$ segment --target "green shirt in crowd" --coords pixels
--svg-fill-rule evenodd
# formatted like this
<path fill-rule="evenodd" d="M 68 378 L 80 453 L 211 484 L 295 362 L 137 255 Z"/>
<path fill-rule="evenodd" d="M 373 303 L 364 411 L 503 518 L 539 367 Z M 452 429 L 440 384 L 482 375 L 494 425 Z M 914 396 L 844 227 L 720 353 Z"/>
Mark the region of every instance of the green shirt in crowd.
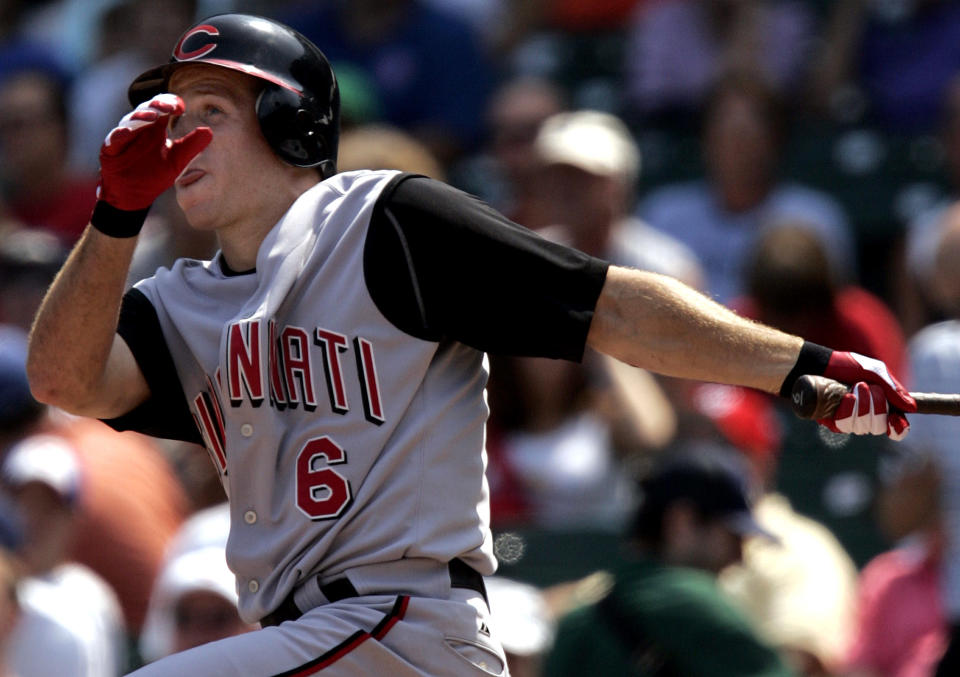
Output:
<path fill-rule="evenodd" d="M 723 597 L 712 575 L 695 569 L 667 565 L 644 559 L 631 562 L 614 573 L 614 583 L 609 595 L 598 602 L 577 608 L 560 620 L 553 651 L 548 657 L 545 674 L 550 677 L 579 676 L 626 676 L 630 675 L 700 677 L 789 677 L 793 675 L 776 652 L 758 638 L 745 616 Z"/>

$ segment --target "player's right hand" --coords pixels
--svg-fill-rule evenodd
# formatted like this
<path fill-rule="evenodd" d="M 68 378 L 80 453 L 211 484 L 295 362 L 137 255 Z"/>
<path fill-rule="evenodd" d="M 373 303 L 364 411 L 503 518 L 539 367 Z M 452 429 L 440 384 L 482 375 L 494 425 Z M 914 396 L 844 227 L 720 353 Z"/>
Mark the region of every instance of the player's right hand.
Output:
<path fill-rule="evenodd" d="M 910 427 L 905 414 L 916 411 L 916 403 L 909 393 L 889 371 L 884 362 L 852 352 L 833 351 L 823 375 L 829 378 L 851 385 L 851 390 L 843 398 L 830 418 L 818 421 L 835 432 L 884 435 L 898 441 L 905 437 Z"/>
<path fill-rule="evenodd" d="M 123 117 L 118 125 L 106 137 L 100 152 L 100 181 L 97 194 L 99 199 L 120 210 L 131 211 L 146 209 L 166 190 L 171 187 L 186 165 L 212 141 L 212 131 L 206 127 L 198 127 L 182 137 L 175 139 L 167 139 L 167 124 L 171 116 L 183 115 L 184 104 L 181 98 L 173 94 L 164 93 L 140 104 L 135 110 Z"/>

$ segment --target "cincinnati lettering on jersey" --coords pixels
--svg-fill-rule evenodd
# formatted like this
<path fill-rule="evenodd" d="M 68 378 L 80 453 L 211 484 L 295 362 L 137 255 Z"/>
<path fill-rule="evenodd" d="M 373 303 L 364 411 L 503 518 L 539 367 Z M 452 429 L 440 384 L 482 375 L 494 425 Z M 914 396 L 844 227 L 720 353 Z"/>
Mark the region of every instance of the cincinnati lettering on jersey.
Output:
<path fill-rule="evenodd" d="M 225 389 L 228 401 L 234 408 L 248 402 L 254 407 L 259 407 L 268 399 L 271 406 L 278 409 L 303 407 L 305 411 L 315 411 L 319 405 L 317 387 L 315 360 L 321 361 L 331 412 L 344 415 L 350 411 L 352 404 L 348 399 L 347 379 L 355 378 L 359 381 L 362 408 L 365 418 L 378 426 L 385 421 L 373 345 L 369 340 L 359 336 L 351 338 L 343 334 L 318 326 L 312 332 L 304 328 L 290 325 L 279 328 L 273 319 L 265 323 L 256 320 L 231 324 L 227 330 Z M 347 353 L 353 351 L 355 370 L 351 368 Z M 265 330 L 267 342 L 261 341 Z M 264 354 L 263 345 L 269 346 Z"/>
<path fill-rule="evenodd" d="M 221 476 L 227 475 L 227 466 L 225 432 L 224 420 L 220 404 L 219 387 L 215 387 L 213 382 L 207 377 L 207 387 L 205 391 L 197 394 L 192 403 L 194 419 L 213 461 Z M 220 375 L 220 369 L 218 369 L 215 376 L 218 386 L 221 382 Z"/>
<path fill-rule="evenodd" d="M 226 380 L 218 367 L 213 380 L 206 378 L 206 389 L 196 395 L 191 403 L 195 422 L 221 475 L 227 475 L 226 435 L 221 401 L 228 401 L 235 408 L 247 401 L 256 408 L 268 400 L 271 406 L 279 410 L 301 407 L 307 412 L 319 408 L 314 363 L 315 356 L 321 363 L 331 412 L 347 415 L 352 405 L 348 398 L 347 378 L 355 378 L 359 381 L 362 409 L 365 419 L 378 426 L 386 422 L 372 341 L 362 337 L 350 337 L 318 326 L 312 333 L 298 326 L 284 326 L 280 331 L 273 319 L 266 323 L 268 350 L 263 354 L 261 338 L 264 330 L 262 320 L 230 324 L 227 329 Z M 354 358 L 351 362 L 345 355 L 351 350 Z"/>

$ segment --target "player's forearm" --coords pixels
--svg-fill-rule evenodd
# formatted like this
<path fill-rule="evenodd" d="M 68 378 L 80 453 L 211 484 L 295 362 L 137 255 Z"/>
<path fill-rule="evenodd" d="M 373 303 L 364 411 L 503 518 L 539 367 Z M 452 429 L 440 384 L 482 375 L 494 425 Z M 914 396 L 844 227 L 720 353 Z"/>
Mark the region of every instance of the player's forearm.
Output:
<path fill-rule="evenodd" d="M 628 363 L 671 376 L 748 386 L 776 393 L 796 362 L 803 342 L 801 338 L 789 335 L 739 316 L 730 310 L 671 278 L 651 273 L 611 267 L 597 305 L 588 340 L 590 346 Z"/>
<path fill-rule="evenodd" d="M 49 289 L 35 319 L 30 336 L 27 369 L 32 391 L 38 399 L 76 413 L 85 413 L 101 391 L 115 336 L 120 304 L 136 238 L 110 238 L 89 226 Z"/>
<path fill-rule="evenodd" d="M 47 294 L 32 328 L 27 368 L 32 391 L 39 400 L 77 414 L 111 419 L 128 412 L 149 397 L 149 387 L 130 349 L 116 333 L 120 305 L 138 233 L 153 202 L 171 186 L 189 162 L 212 141 L 212 131 L 206 127 L 197 127 L 175 139 L 167 138 L 168 122 L 184 114 L 184 102 L 176 95 L 161 93 L 137 106 L 107 136 L 100 150 L 100 186 L 90 224 Z"/>

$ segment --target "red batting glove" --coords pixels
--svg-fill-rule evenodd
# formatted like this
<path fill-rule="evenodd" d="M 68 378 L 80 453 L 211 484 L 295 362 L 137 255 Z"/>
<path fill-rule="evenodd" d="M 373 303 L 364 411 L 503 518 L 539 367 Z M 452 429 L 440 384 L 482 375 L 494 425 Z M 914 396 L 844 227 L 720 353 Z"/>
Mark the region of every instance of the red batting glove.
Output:
<path fill-rule="evenodd" d="M 209 128 L 198 127 L 179 139 L 168 139 L 166 132 L 168 118 L 184 114 L 184 102 L 175 95 L 166 93 L 157 95 L 122 118 L 118 126 L 108 134 L 100 151 L 100 183 L 97 194 L 99 199 L 120 210 L 131 211 L 146 209 L 166 190 L 171 186 L 187 164 L 211 142 L 213 134 Z"/>
<path fill-rule="evenodd" d="M 818 422 L 835 432 L 858 434 L 885 434 L 891 439 L 899 441 L 905 437 L 909 429 L 909 423 L 904 413 L 916 412 L 916 403 L 905 388 L 889 372 L 884 362 L 852 352 L 833 351 L 823 375 L 834 380 L 853 385 L 851 391 L 843 398 L 832 416 Z"/>

